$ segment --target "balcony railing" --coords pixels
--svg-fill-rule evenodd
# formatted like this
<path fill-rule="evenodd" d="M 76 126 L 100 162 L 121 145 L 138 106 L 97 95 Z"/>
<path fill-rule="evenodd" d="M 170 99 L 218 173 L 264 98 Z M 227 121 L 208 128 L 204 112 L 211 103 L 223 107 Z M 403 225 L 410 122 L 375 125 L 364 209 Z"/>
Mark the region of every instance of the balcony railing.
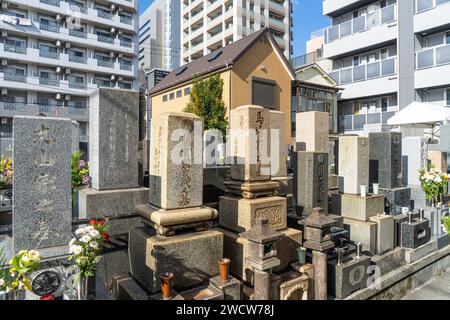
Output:
<path fill-rule="evenodd" d="M 77 56 L 69 55 L 69 61 L 72 62 L 78 63 L 87 64 L 87 57 L 83 57 Z"/>
<path fill-rule="evenodd" d="M 6 81 L 23 82 L 25 83 L 26 81 L 26 76 L 24 75 L 7 72 L 5 72 L 4 75 L 4 80 Z"/>
<path fill-rule="evenodd" d="M 27 47 L 23 45 L 23 46 L 9 44 L 5 44 L 4 46 L 4 50 L 10 52 L 22 54 L 26 54 L 27 50 Z"/>
<path fill-rule="evenodd" d="M 363 65 L 342 69 L 332 72 L 329 74 L 337 83 L 341 85 L 373 79 L 382 77 L 391 76 L 396 74 L 396 58 L 391 58 L 389 59 L 383 60 Z"/>
<path fill-rule="evenodd" d="M 58 25 L 54 24 L 44 23 L 40 23 L 40 29 L 51 32 L 58 33 L 60 32 L 60 27 Z"/>
<path fill-rule="evenodd" d="M 98 41 L 112 44 L 114 42 L 114 38 L 110 37 L 111 36 L 97 35 L 97 37 Z"/>
<path fill-rule="evenodd" d="M 103 87 L 110 88 L 112 85 L 112 83 L 108 81 L 104 80 L 100 80 L 99 79 L 95 80 L 95 85 L 96 83 L 97 87 Z"/>
<path fill-rule="evenodd" d="M 45 113 L 49 113 L 54 112 L 54 111 L 56 107 L 55 105 L 46 105 L 40 104 L 38 105 L 39 109 L 39 112 Z"/>
<path fill-rule="evenodd" d="M 113 68 L 114 66 L 114 62 L 109 60 L 105 60 L 97 59 L 97 65 L 101 67 Z"/>
<path fill-rule="evenodd" d="M 26 104 L 25 103 L 15 102 L 4 102 L 3 105 L 3 109 L 6 110 L 21 110 L 25 109 Z"/>
<path fill-rule="evenodd" d="M 450 3 L 450 0 L 416 0 L 416 13 L 419 13 L 427 10 L 432 9 L 438 6 L 446 3 Z"/>
<path fill-rule="evenodd" d="M 44 85 L 52 86 L 55 87 L 59 87 L 60 83 L 58 79 L 53 79 L 42 77 L 40 77 L 39 80 L 39 84 Z"/>
<path fill-rule="evenodd" d="M 41 3 L 54 6 L 59 7 L 60 5 L 60 0 L 40 0 Z"/>
<path fill-rule="evenodd" d="M 69 29 L 69 35 L 81 38 L 87 38 L 87 32 L 86 32 L 79 30 L 73 29 Z"/>
<path fill-rule="evenodd" d="M 327 43 L 332 42 L 337 40 L 357 33 L 362 32 L 381 25 L 392 22 L 396 20 L 396 12 L 397 6 L 396 4 L 386 7 L 369 14 L 358 17 L 335 26 L 330 27 L 325 30 L 325 42 Z"/>
<path fill-rule="evenodd" d="M 40 49 L 39 52 L 40 57 L 51 59 L 59 59 L 59 53 L 57 52 L 52 52 Z"/>
<path fill-rule="evenodd" d="M 68 82 L 69 88 L 78 89 L 87 89 L 87 83 L 83 82 L 80 82 L 70 81 Z"/>
<path fill-rule="evenodd" d="M 383 112 L 369 113 L 354 115 L 347 115 L 338 117 L 338 127 L 340 132 L 358 130 L 363 130 L 365 125 L 370 124 L 387 124 L 388 119 L 395 115 L 396 112 L 392 111 L 393 112 Z"/>
<path fill-rule="evenodd" d="M 114 15 L 110 12 L 105 10 L 99 9 L 97 9 L 98 17 L 111 20 L 113 16 Z"/>
<path fill-rule="evenodd" d="M 120 18 L 120 22 L 126 24 L 131 25 L 132 23 L 132 18 L 128 16 L 125 16 L 121 15 Z"/>
<path fill-rule="evenodd" d="M 75 12 L 79 12 L 85 14 L 87 13 L 87 8 L 83 6 L 74 4 L 70 4 L 69 7 L 70 10 Z"/>
<path fill-rule="evenodd" d="M 416 53 L 416 68 L 419 69 L 427 68 L 446 64 L 450 64 L 450 45 L 446 45 L 442 46 L 436 47 L 424 50 Z"/>
<path fill-rule="evenodd" d="M 132 46 L 132 41 L 125 39 L 120 39 L 120 46 L 131 48 Z"/>
<path fill-rule="evenodd" d="M 132 71 L 132 64 L 128 63 L 120 63 L 120 68 L 121 70 Z"/>
<path fill-rule="evenodd" d="M 307 65 L 317 62 L 318 62 L 323 60 L 323 56 L 321 51 L 316 51 L 311 53 L 310 53 L 300 56 L 291 59 L 291 64 L 293 68 L 298 68 Z"/>
<path fill-rule="evenodd" d="M 85 107 L 79 107 L 69 106 L 69 113 L 72 114 L 84 114 L 86 113 L 88 109 Z"/>

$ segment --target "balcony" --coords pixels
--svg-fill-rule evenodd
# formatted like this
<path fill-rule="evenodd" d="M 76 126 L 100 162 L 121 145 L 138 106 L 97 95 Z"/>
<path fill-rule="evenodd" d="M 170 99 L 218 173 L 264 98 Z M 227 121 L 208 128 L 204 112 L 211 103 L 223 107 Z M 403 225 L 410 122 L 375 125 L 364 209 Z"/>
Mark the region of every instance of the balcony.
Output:
<path fill-rule="evenodd" d="M 25 109 L 26 105 L 25 103 L 15 102 L 3 102 L 3 109 L 6 110 L 21 110 Z"/>
<path fill-rule="evenodd" d="M 60 5 L 60 0 L 40 0 L 41 3 L 53 6 L 59 7 Z"/>
<path fill-rule="evenodd" d="M 86 13 L 88 12 L 86 7 L 76 4 L 70 3 L 69 5 L 69 9 L 74 12 L 79 12 L 84 14 L 88 14 Z"/>
<path fill-rule="evenodd" d="M 114 62 L 110 60 L 107 60 L 97 59 L 97 66 L 109 68 L 114 68 Z"/>
<path fill-rule="evenodd" d="M 45 50 L 40 49 L 39 52 L 39 56 L 43 58 L 52 59 L 59 59 L 59 53 L 57 52 L 52 52 Z"/>
<path fill-rule="evenodd" d="M 88 121 L 88 107 L 59 106 L 55 104 L 38 104 L 15 102 L 0 102 L 0 115 L 7 117 L 11 117 L 19 115 L 24 116 L 32 116 L 38 113 L 42 113 L 48 116 L 53 117 L 70 118 L 74 120 L 83 121 Z"/>
<path fill-rule="evenodd" d="M 356 6 L 360 0 L 323 0 L 323 15 L 334 16 L 336 16 L 343 12 L 348 11 L 348 7 L 352 6 Z"/>
<path fill-rule="evenodd" d="M 7 81 L 21 82 L 26 83 L 26 75 L 23 75 L 9 72 L 5 72 L 4 75 L 4 80 Z"/>
<path fill-rule="evenodd" d="M 448 25 L 449 21 L 448 18 L 450 15 L 450 0 L 416 0 L 416 13 L 414 17 L 414 33 L 421 33 L 444 26 Z"/>
<path fill-rule="evenodd" d="M 358 51 L 382 43 L 394 42 L 397 37 L 397 28 L 395 24 L 391 24 L 397 20 L 397 5 L 392 5 L 376 11 L 370 14 L 359 17 L 342 23 L 338 25 L 327 28 L 324 33 L 325 37 L 324 55 L 328 58 L 338 57 L 352 51 Z"/>
<path fill-rule="evenodd" d="M 73 29 L 69 29 L 69 35 L 74 36 L 79 38 L 83 38 L 86 39 L 87 37 L 87 32 L 86 32 L 79 30 Z"/>
<path fill-rule="evenodd" d="M 109 11 L 98 8 L 97 9 L 97 15 L 98 17 L 110 20 L 112 20 L 113 14 L 110 12 Z"/>
<path fill-rule="evenodd" d="M 39 84 L 41 85 L 45 85 L 55 87 L 59 87 L 60 85 L 60 83 L 58 79 L 54 79 L 43 77 L 39 77 Z"/>
<path fill-rule="evenodd" d="M 291 65 L 294 69 L 299 68 L 306 65 L 319 62 L 323 60 L 323 56 L 320 51 L 316 51 L 311 53 L 296 57 L 290 60 Z"/>
<path fill-rule="evenodd" d="M 269 0 L 269 9 L 270 9 L 280 14 L 285 14 L 286 8 L 286 7 L 279 3 L 273 0 Z"/>
<path fill-rule="evenodd" d="M 120 63 L 120 68 L 121 70 L 132 71 L 132 64 L 130 63 Z"/>
<path fill-rule="evenodd" d="M 431 87 L 444 86 L 448 85 L 448 79 L 450 72 L 450 45 L 444 45 L 420 51 L 416 53 L 416 61 L 415 84 L 416 88 L 427 88 Z"/>
<path fill-rule="evenodd" d="M 128 16 L 125 16 L 121 15 L 120 18 L 120 22 L 125 24 L 132 25 L 132 18 Z"/>
<path fill-rule="evenodd" d="M 378 124 L 383 125 L 387 125 L 388 119 L 395 115 L 396 112 L 381 112 L 369 113 L 354 115 L 347 115 L 338 117 L 338 127 L 340 132 L 364 130 L 365 125 L 374 125 Z"/>
<path fill-rule="evenodd" d="M 83 57 L 77 56 L 69 55 L 69 61 L 72 62 L 76 63 L 87 64 L 87 57 Z"/>
<path fill-rule="evenodd" d="M 10 52 L 22 54 L 26 54 L 27 52 L 27 47 L 24 45 L 17 45 L 7 44 L 8 43 L 4 44 L 4 50 Z"/>
<path fill-rule="evenodd" d="M 127 39 L 120 39 L 120 46 L 130 48 L 132 47 L 132 41 Z"/>
<path fill-rule="evenodd" d="M 74 89 L 79 89 L 83 90 L 87 89 L 87 83 L 83 82 L 80 82 L 70 81 L 68 83 L 68 87 Z"/>
<path fill-rule="evenodd" d="M 40 23 L 40 29 L 43 30 L 51 32 L 58 33 L 60 32 L 60 27 L 58 25 L 54 24 L 44 23 Z"/>
<path fill-rule="evenodd" d="M 114 43 L 114 38 L 110 37 L 111 36 L 97 35 L 97 39 L 100 43 L 101 42 L 112 44 Z"/>

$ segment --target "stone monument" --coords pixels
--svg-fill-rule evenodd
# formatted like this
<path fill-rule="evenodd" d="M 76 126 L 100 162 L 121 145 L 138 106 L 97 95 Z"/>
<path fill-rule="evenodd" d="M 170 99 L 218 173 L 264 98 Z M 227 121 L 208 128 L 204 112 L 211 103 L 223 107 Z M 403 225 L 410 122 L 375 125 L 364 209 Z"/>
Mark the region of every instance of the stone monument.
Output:
<path fill-rule="evenodd" d="M 339 188 L 341 193 L 345 193 L 359 195 L 361 185 L 368 186 L 369 178 L 369 138 L 349 135 L 344 135 L 339 138 Z"/>

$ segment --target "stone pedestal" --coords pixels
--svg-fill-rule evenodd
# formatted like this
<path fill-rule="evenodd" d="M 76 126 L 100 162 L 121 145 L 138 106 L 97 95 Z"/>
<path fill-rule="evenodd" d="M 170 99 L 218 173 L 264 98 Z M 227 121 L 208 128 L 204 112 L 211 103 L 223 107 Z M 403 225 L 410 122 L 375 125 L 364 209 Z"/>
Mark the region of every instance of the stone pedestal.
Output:
<path fill-rule="evenodd" d="M 277 195 L 284 197 L 286 197 L 293 194 L 293 177 L 291 176 L 286 176 L 282 177 L 272 177 L 271 181 L 275 182 L 279 182 L 278 183 Z"/>
<path fill-rule="evenodd" d="M 130 231 L 129 249 L 131 273 L 136 280 L 147 290 L 152 293 L 157 293 L 160 289 L 160 283 L 159 274 L 166 272 L 172 272 L 174 275 L 173 287 L 178 290 L 195 286 L 207 283 L 209 279 L 217 275 L 217 261 L 223 257 L 223 237 L 222 233 L 214 230 L 184 234 L 171 237 L 165 237 L 156 235 L 154 231 L 146 228 L 135 228 Z"/>
<path fill-rule="evenodd" d="M 362 243 L 364 251 L 368 251 L 372 254 L 377 254 L 377 223 L 371 222 L 362 221 L 348 218 L 344 218 L 344 228 L 350 231 L 350 239 L 353 241 Z"/>
<path fill-rule="evenodd" d="M 178 295 L 182 298 L 179 300 L 224 300 L 223 292 L 217 288 L 213 286 L 209 285 L 210 286 L 203 286 L 181 292 Z"/>
<path fill-rule="evenodd" d="M 448 153 L 446 152 L 439 151 L 433 150 L 429 150 L 428 153 L 428 158 L 429 164 L 442 171 L 446 173 L 448 169 L 448 165 L 447 161 Z"/>
<path fill-rule="evenodd" d="M 137 188 L 108 190 L 98 190 L 91 188 L 86 188 L 79 191 L 78 195 L 79 199 L 79 218 L 114 217 L 133 214 L 136 206 L 147 203 L 149 194 L 149 188 Z"/>
<path fill-rule="evenodd" d="M 312 300 L 311 283 L 310 285 L 311 280 L 308 275 L 304 274 L 300 274 L 296 272 L 290 272 L 283 274 L 282 277 L 281 282 L 279 286 L 279 290 L 280 294 L 279 299 L 282 300 Z"/>
<path fill-rule="evenodd" d="M 339 189 L 339 176 L 337 175 L 333 174 L 328 176 L 328 190 L 334 190 Z"/>
<path fill-rule="evenodd" d="M 360 185 L 368 185 L 369 181 L 369 143 L 368 138 L 348 135 L 350 136 L 341 136 L 339 139 L 339 188 L 341 193 L 360 194 Z"/>
<path fill-rule="evenodd" d="M 397 132 L 376 132 L 372 133 L 369 133 L 369 182 L 371 187 L 373 183 L 379 183 L 380 188 L 392 189 L 397 188 L 402 186 L 401 176 L 402 142 L 402 134 Z"/>
<path fill-rule="evenodd" d="M 285 144 L 286 139 L 285 136 L 285 116 L 283 112 L 278 111 L 270 110 L 269 114 L 270 118 L 270 133 L 271 139 L 278 142 L 278 148 L 271 150 L 271 177 L 285 177 L 287 174 L 287 154 L 286 156 L 287 147 Z"/>
<path fill-rule="evenodd" d="M 405 249 L 405 260 L 406 264 L 411 264 L 434 252 L 437 250 L 437 244 L 436 240 L 433 240 L 420 246 L 414 249 Z"/>
<path fill-rule="evenodd" d="M 424 219 L 424 220 L 415 221 L 411 223 L 407 222 L 403 222 L 401 225 L 401 246 L 404 248 L 415 249 L 425 244 L 430 241 L 431 234 L 430 233 L 429 220 Z"/>
<path fill-rule="evenodd" d="M 329 153 L 329 113 L 325 112 L 320 112 L 312 111 L 310 112 L 302 112 L 296 114 L 296 135 L 297 151 Z"/>
<path fill-rule="evenodd" d="M 394 217 L 390 215 L 386 215 L 382 214 L 383 215 L 377 215 L 369 218 L 370 221 L 377 223 L 377 254 L 380 255 L 384 253 L 393 249 L 395 244 L 394 237 L 395 236 L 394 231 L 395 225 L 394 221 Z"/>
<path fill-rule="evenodd" d="M 324 212 L 328 212 L 328 153 L 308 152 L 295 152 L 293 160 L 294 166 L 293 182 L 294 188 L 294 200 L 296 204 L 296 210 L 298 215 L 308 216 L 314 208 L 318 207 L 323 208 Z"/>
<path fill-rule="evenodd" d="M 402 157 L 403 175 L 402 173 L 403 181 L 403 185 L 414 186 L 420 186 L 419 175 L 419 170 L 427 167 L 428 151 L 428 144 L 426 140 L 420 137 L 405 137 L 402 141 Z"/>
<path fill-rule="evenodd" d="M 393 215 L 402 214 L 402 208 L 406 207 L 410 209 L 411 203 L 411 188 L 401 187 L 402 188 L 388 189 L 381 188 L 380 193 L 384 194 L 385 198 L 385 207 L 386 213 Z"/>
<path fill-rule="evenodd" d="M 379 255 L 375 255 L 370 258 L 373 264 L 380 268 L 381 277 L 388 273 L 399 268 L 405 264 L 405 250 L 400 247 L 396 247 L 396 248 L 383 254 Z"/>
<path fill-rule="evenodd" d="M 395 247 L 401 246 L 401 226 L 403 222 L 407 222 L 408 220 L 408 218 L 406 214 L 400 214 L 394 216 L 394 235 Z"/>
<path fill-rule="evenodd" d="M 410 186 L 411 192 L 411 200 L 413 201 L 413 205 L 415 209 L 424 209 L 427 207 L 426 194 L 422 189 L 420 186 Z"/>
<path fill-rule="evenodd" d="M 278 197 L 265 197 L 253 199 L 247 199 L 234 196 L 221 196 L 219 206 L 220 208 L 219 223 L 222 227 L 238 232 L 249 230 L 255 223 L 255 220 L 260 217 L 267 218 L 269 221 L 270 226 L 278 230 L 284 229 L 287 225 L 286 216 L 286 198 Z"/>
<path fill-rule="evenodd" d="M 341 202 L 341 215 L 346 218 L 357 219 L 355 220 L 366 221 L 371 217 L 380 214 L 384 213 L 384 195 L 369 195 L 366 197 L 362 197 L 357 195 L 345 194 L 340 194 Z"/>
<path fill-rule="evenodd" d="M 326 253 L 321 252 L 313 250 L 312 255 L 312 261 L 314 268 L 314 280 L 315 296 L 315 300 L 327 300 L 327 257 Z"/>
<path fill-rule="evenodd" d="M 224 234 L 224 256 L 228 257 L 231 261 L 230 272 L 238 278 L 248 283 L 253 283 L 253 272 L 245 260 L 249 253 L 248 248 L 248 240 L 241 237 L 237 233 L 224 229 L 216 229 Z M 296 249 L 302 245 L 302 232 L 299 230 L 289 228 L 281 231 L 286 236 L 277 243 L 278 248 L 276 257 L 280 260 L 280 265 L 272 270 L 275 272 L 279 272 L 287 268 L 291 262 L 297 261 L 297 253 Z"/>
<path fill-rule="evenodd" d="M 221 291 L 223 295 L 223 300 L 241 300 L 242 294 L 242 283 L 238 280 L 236 278 L 230 277 L 229 281 L 225 282 L 221 282 L 220 276 L 217 276 L 211 279 L 210 280 L 210 286 L 211 286 Z"/>

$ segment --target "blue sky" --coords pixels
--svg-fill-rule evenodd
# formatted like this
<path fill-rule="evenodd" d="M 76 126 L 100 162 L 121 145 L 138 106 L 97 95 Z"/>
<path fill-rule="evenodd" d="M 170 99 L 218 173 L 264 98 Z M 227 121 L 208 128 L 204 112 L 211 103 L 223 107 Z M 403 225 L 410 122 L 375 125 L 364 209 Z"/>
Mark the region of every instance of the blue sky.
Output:
<path fill-rule="evenodd" d="M 294 37 L 293 45 L 294 51 L 293 55 L 296 56 L 301 55 L 305 53 L 305 43 L 310 37 L 311 32 L 315 31 L 329 25 L 329 20 L 322 15 L 322 0 L 292 0 L 294 11 L 293 17 L 294 25 L 293 31 Z M 139 0 L 139 13 L 142 13 L 154 0 Z"/>

